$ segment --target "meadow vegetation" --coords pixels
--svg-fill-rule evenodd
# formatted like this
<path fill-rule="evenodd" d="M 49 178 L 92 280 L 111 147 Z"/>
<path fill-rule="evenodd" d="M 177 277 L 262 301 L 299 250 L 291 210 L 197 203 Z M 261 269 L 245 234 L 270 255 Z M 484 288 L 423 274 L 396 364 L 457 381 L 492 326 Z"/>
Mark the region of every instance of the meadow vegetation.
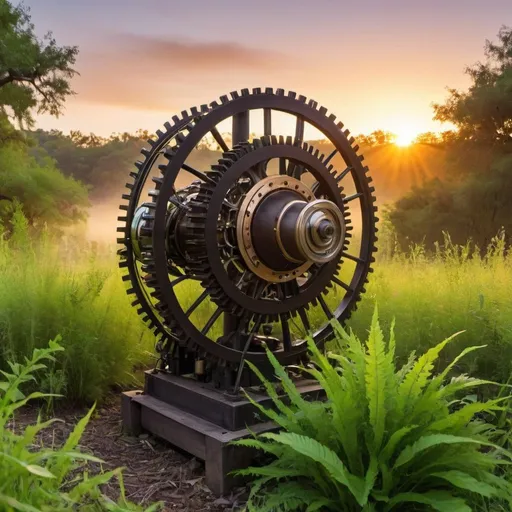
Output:
<path fill-rule="evenodd" d="M 12 220 L 10 237 L 0 236 L 0 368 L 6 368 L 6 361 L 20 362 L 37 348 L 44 348 L 49 340 L 60 334 L 64 350 L 49 368 L 40 385 L 44 391 L 63 393 L 69 401 L 93 402 L 104 396 L 112 385 L 133 384 L 134 366 L 147 363 L 154 344 L 154 338 L 135 314 L 126 295 L 117 269 L 115 253 L 85 244 L 73 244 L 72 239 L 55 241 L 49 231 L 44 231 L 39 238 L 30 237 L 27 219 L 17 207 Z"/>
<path fill-rule="evenodd" d="M 502 412 L 510 397 L 506 396 L 481 402 L 473 395 L 479 387 L 493 385 L 487 381 L 458 374 L 456 369 L 460 360 L 482 347 L 466 347 L 439 373 L 435 372 L 436 360 L 449 345 L 458 346 L 455 334 L 417 356 L 412 355 L 404 365 L 397 365 L 395 355 L 397 343 L 392 325 L 386 341 L 375 310 L 367 340 L 363 342 L 351 331 L 347 332 L 333 319 L 332 324 L 336 334 L 329 353 L 325 356 L 309 337 L 310 364 L 298 368 L 306 375 L 316 380 L 325 390 L 327 401 L 309 402 L 302 397 L 285 370 L 271 352 L 267 353 L 289 401 L 285 403 L 277 394 L 273 385 L 251 364 L 273 400 L 275 408 L 267 409 L 249 398 L 264 415 L 282 427 L 281 432 L 263 434 L 234 444 L 260 450 L 270 457 L 266 464 L 237 471 L 241 475 L 256 477 L 252 485 L 248 511 L 303 510 L 380 512 L 422 510 L 469 512 L 477 510 L 509 510 L 512 503 L 512 485 L 506 471 L 512 456 L 506 448 L 511 433 L 495 427 L 494 418 L 497 411 Z"/>
<path fill-rule="evenodd" d="M 93 412 L 94 407 L 77 423 L 73 430 L 60 446 L 42 446 L 39 436 L 46 429 L 50 429 L 57 419 L 45 421 L 38 417 L 36 423 L 28 425 L 23 429 L 15 429 L 14 414 L 32 400 L 51 398 L 48 394 L 37 391 L 26 395 L 27 383 L 37 382 L 38 377 L 48 371 L 55 360 L 55 355 L 65 349 L 54 339 L 47 347 L 33 350 L 32 354 L 24 359 L 22 364 L 9 362 L 9 371 L 3 371 L 0 380 L 0 509 L 5 511 L 42 512 L 73 510 L 80 509 L 94 511 L 143 511 L 140 507 L 126 500 L 121 470 L 103 471 L 91 471 L 90 463 L 101 464 L 101 460 L 94 456 L 80 451 L 79 443 Z M 117 503 L 102 493 L 102 486 L 115 478 L 119 481 L 119 496 Z M 160 506 L 156 504 L 146 510 L 156 511 Z"/>

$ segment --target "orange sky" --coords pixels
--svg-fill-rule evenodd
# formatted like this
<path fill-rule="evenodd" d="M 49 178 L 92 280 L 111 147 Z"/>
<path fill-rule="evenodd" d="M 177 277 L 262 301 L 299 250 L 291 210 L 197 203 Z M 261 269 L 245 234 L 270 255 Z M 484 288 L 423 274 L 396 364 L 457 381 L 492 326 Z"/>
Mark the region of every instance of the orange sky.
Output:
<path fill-rule="evenodd" d="M 316 100 L 338 116 L 353 133 L 366 133 L 380 128 L 400 133 L 443 129 L 432 118 L 431 103 L 442 101 L 446 96 L 446 86 L 464 88 L 469 84 L 463 68 L 483 58 L 484 39 L 494 38 L 501 24 L 512 24 L 511 0 L 432 0 L 428 2 L 363 0 L 347 3 L 340 0 L 319 0 L 307 4 L 301 0 L 261 0 L 257 3 L 228 0 L 189 0 L 185 3 L 172 0 L 44 0 L 29 0 L 33 20 L 41 34 L 50 28 L 60 44 L 79 44 L 81 52 L 77 66 L 80 75 L 72 82 L 77 95 L 67 102 L 65 114 L 59 119 L 43 116 L 38 117 L 38 126 L 45 129 L 56 128 L 66 132 L 73 129 L 105 135 L 142 128 L 153 132 L 175 113 L 194 105 L 209 102 L 234 89 L 271 86 L 294 90 Z M 278 130 L 288 132 L 288 125 L 283 121 Z"/>

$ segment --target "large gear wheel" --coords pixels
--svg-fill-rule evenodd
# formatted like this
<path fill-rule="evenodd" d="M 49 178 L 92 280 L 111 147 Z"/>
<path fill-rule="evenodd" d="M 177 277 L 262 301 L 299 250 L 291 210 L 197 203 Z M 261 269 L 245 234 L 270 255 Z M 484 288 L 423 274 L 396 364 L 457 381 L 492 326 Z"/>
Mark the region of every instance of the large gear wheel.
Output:
<path fill-rule="evenodd" d="M 128 195 L 127 215 L 122 218 L 123 263 L 142 313 L 160 336 L 159 350 L 164 361 L 174 343 L 199 356 L 235 367 L 246 359 L 262 365 L 267 359 L 261 345 L 265 341 L 282 364 L 296 363 L 307 351 L 305 335 L 310 333 L 318 345 L 332 337 L 331 319 L 346 321 L 360 299 L 374 258 L 377 220 L 373 186 L 354 140 L 326 109 L 292 92 L 268 89 L 241 90 L 183 116 L 158 136 L 134 176 L 135 183 Z M 295 137 L 275 136 L 272 125 L 283 114 L 295 119 Z M 250 121 L 260 115 L 263 121 L 263 136 L 249 141 Z M 325 137 L 326 143 L 306 143 L 303 134 L 312 126 Z M 223 154 L 197 150 L 204 140 L 217 143 Z M 220 134 L 217 126 L 232 121 L 232 143 Z M 142 203 L 142 191 L 151 175 L 154 186 Z M 204 154 L 213 158 L 207 166 L 203 160 Z M 330 150 L 326 157 L 320 149 L 325 146 Z"/>

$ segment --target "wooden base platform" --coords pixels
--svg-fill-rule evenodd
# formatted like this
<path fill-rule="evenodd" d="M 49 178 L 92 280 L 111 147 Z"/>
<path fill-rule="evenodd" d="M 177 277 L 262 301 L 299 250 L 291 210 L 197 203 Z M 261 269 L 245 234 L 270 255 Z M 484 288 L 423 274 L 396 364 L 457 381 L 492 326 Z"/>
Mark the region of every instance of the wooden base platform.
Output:
<path fill-rule="evenodd" d="M 122 418 L 124 428 L 136 436 L 145 431 L 163 439 L 193 455 L 205 461 L 206 485 L 218 496 L 226 495 L 233 487 L 244 483 L 228 474 L 234 470 L 244 468 L 250 465 L 255 455 L 253 451 L 245 448 L 232 446 L 230 442 L 251 436 L 248 426 L 252 432 L 260 433 L 277 430 L 277 426 L 259 417 L 253 405 L 244 396 L 232 396 L 189 378 L 174 376 L 160 372 L 145 372 L 145 392 L 139 391 L 126 392 L 122 394 Z M 314 399 L 321 398 L 322 389 L 311 381 L 304 381 L 296 383 L 300 392 Z M 266 395 L 252 392 L 250 397 L 269 408 L 273 403 Z"/>

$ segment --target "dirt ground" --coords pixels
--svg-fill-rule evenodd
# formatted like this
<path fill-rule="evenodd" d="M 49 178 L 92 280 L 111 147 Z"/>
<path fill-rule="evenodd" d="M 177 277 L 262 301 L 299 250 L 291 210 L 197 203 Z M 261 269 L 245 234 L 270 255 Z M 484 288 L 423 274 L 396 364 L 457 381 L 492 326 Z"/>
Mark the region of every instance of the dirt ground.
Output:
<path fill-rule="evenodd" d="M 119 467 L 125 468 L 123 473 L 127 497 L 132 501 L 147 506 L 155 502 L 163 502 L 165 511 L 214 512 L 241 511 L 247 494 L 246 489 L 238 489 L 229 496 L 217 499 L 204 484 L 204 466 L 202 462 L 176 450 L 169 444 L 145 434 L 138 437 L 132 437 L 122 433 L 119 396 L 115 396 L 95 411 L 80 444 L 81 450 L 95 455 L 104 461 L 103 470 L 109 470 Z M 62 444 L 79 419 L 84 416 L 87 410 L 61 410 L 55 413 L 56 417 L 64 421 L 56 423 L 42 434 L 41 442 L 47 446 Z M 17 430 L 36 420 L 38 410 L 27 408 L 19 414 L 13 427 Z M 114 481 L 103 490 L 105 494 L 115 499 L 119 493 L 118 484 Z M 98 472 L 99 467 L 90 468 Z"/>

